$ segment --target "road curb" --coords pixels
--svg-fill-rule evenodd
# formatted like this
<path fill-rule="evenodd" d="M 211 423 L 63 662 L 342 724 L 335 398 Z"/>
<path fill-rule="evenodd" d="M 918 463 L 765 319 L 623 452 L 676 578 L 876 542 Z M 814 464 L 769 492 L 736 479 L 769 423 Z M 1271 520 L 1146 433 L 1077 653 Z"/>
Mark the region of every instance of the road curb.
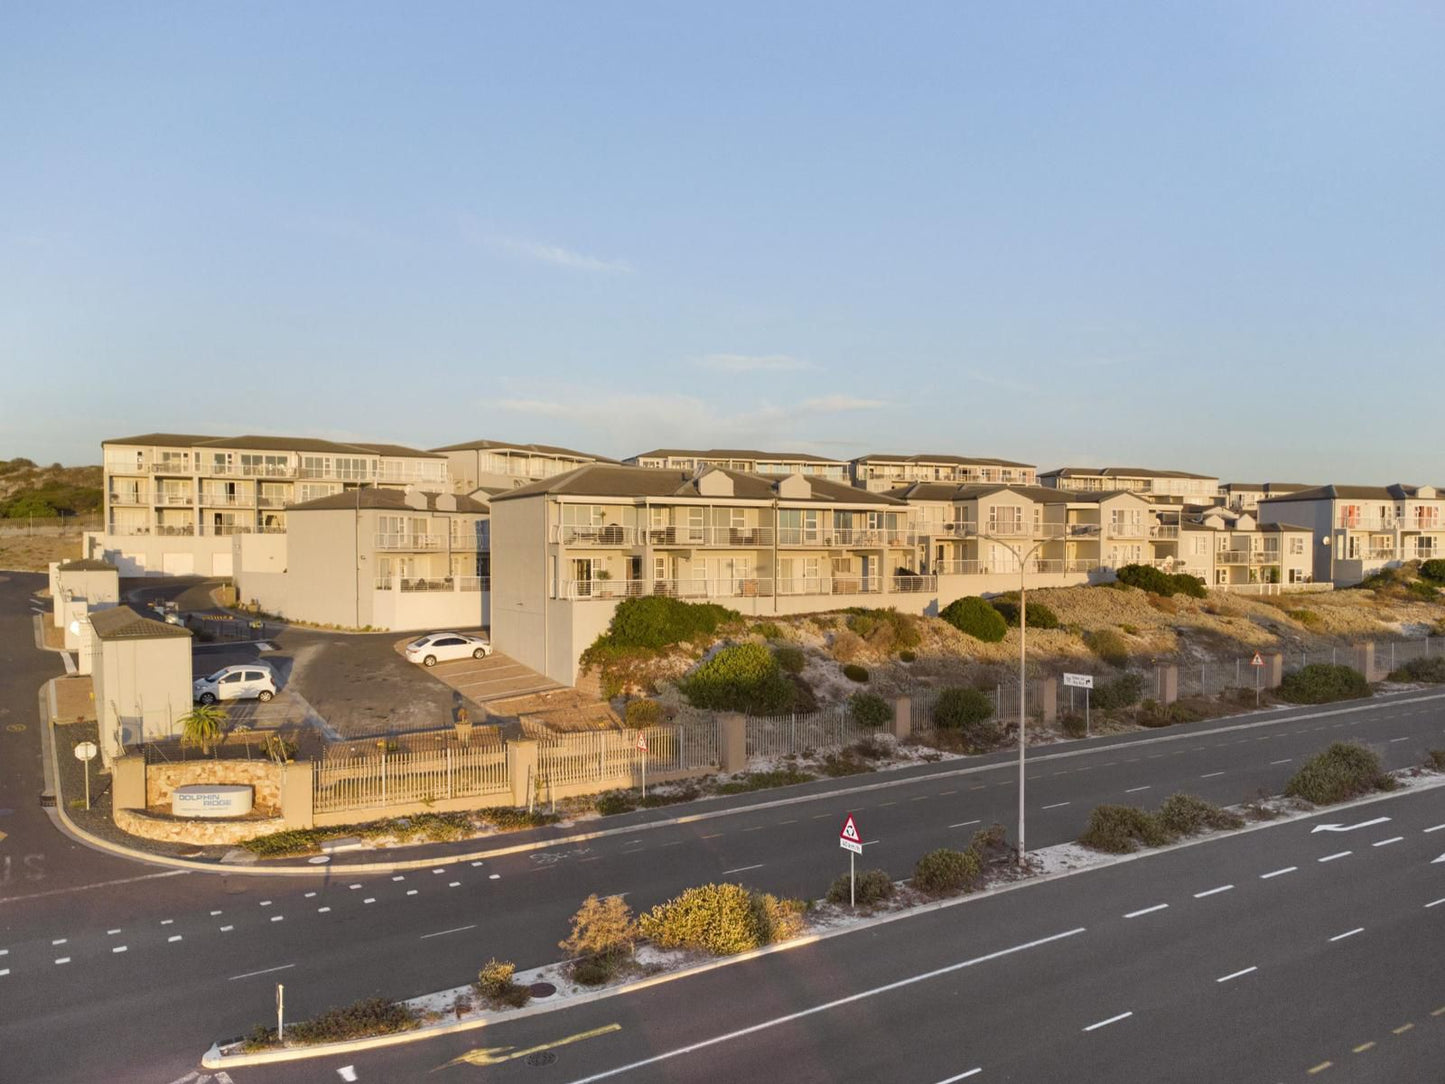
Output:
<path fill-rule="evenodd" d="M 433 1025 L 402 1033 L 328 1044 L 228 1056 L 220 1054 L 220 1042 L 214 1043 L 200 1061 L 205 1068 L 217 1069 L 293 1061 L 352 1053 L 432 1039 L 620 996 L 778 953 L 813 945 L 826 940 L 933 913 L 1013 891 L 1102 870 L 1159 855 L 1324 816 L 1445 786 L 1445 775 L 1434 782 L 1365 797 L 1280 818 L 1248 824 L 1239 829 L 1219 831 L 1156 848 L 1120 855 L 1100 854 L 1100 860 L 1086 866 L 1027 877 L 993 886 L 975 893 L 925 903 L 899 911 L 869 917 L 745 953 L 709 961 L 632 982 L 476 1020 Z"/>
<path fill-rule="evenodd" d="M 263 866 L 229 865 L 156 855 L 104 840 L 75 825 L 66 814 L 56 772 L 56 808 L 73 837 L 92 848 L 155 865 L 206 873 L 285 877 L 380 874 L 497 858 L 628 834 L 633 834 L 813 801 L 828 800 L 911 784 L 923 780 L 939 780 L 992 771 L 1017 771 L 1016 762 L 1002 761 L 992 764 L 970 766 L 801 795 L 629 825 L 461 853 L 373 863 Z M 1331 717 L 1376 706 L 1367 702 L 1285 718 L 1264 718 L 1211 729 L 1172 734 L 1157 734 L 1107 746 L 1067 749 L 1030 758 L 1029 764 L 1100 754 L 1113 749 L 1188 740 L 1279 723 Z M 1444 692 L 1380 702 L 1380 707 L 1440 699 Z"/>

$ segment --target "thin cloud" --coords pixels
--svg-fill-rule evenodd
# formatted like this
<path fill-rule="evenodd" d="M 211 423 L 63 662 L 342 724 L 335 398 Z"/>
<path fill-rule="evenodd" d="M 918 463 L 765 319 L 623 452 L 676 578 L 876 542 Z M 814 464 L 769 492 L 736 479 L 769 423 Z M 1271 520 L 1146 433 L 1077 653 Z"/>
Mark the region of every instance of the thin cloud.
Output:
<path fill-rule="evenodd" d="M 730 372 L 791 371 L 808 370 L 818 368 L 812 362 L 785 354 L 763 355 L 751 355 L 724 353 L 705 354 L 698 362 L 701 367 Z"/>
<path fill-rule="evenodd" d="M 1035 387 L 1025 382 L 1011 380 L 975 371 L 968 371 L 962 374 L 977 382 L 990 386 L 1019 393 L 1033 394 L 1038 391 Z"/>
<path fill-rule="evenodd" d="M 636 270 L 628 261 L 616 259 L 602 259 L 588 255 L 557 245 L 517 238 L 495 237 L 489 240 L 493 246 L 532 261 L 574 270 L 598 273 L 631 274 Z"/>
<path fill-rule="evenodd" d="M 855 397 L 841 394 L 835 394 L 806 400 L 800 406 L 802 410 L 812 413 L 830 413 L 879 409 L 886 405 L 885 401 Z"/>

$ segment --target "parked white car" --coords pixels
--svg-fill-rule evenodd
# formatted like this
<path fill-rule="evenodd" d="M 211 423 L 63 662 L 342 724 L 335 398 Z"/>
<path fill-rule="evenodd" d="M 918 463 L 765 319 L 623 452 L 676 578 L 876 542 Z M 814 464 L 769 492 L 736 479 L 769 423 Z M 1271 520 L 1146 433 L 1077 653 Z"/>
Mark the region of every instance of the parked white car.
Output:
<path fill-rule="evenodd" d="M 256 663 L 248 663 L 227 666 L 206 677 L 193 681 L 193 699 L 207 705 L 221 701 L 243 699 L 256 699 L 264 703 L 270 701 L 275 695 L 277 688 L 274 675 L 267 665 Z"/>
<path fill-rule="evenodd" d="M 409 643 L 405 650 L 405 656 L 411 662 L 430 667 L 441 661 L 455 660 L 470 657 L 481 659 L 493 653 L 490 643 L 480 637 L 452 632 L 440 632 L 429 634 Z"/>

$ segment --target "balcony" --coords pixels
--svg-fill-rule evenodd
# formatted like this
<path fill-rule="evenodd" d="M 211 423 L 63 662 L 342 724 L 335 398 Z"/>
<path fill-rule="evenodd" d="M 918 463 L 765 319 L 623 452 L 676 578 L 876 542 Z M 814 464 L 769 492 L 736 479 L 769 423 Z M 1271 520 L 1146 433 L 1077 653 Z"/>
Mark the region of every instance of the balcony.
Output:
<path fill-rule="evenodd" d="M 202 491 L 200 503 L 204 506 L 215 507 L 249 507 L 254 506 L 254 500 L 249 494 L 231 494 L 222 492 Z"/>
<path fill-rule="evenodd" d="M 836 575 L 832 577 L 820 577 L 782 578 L 777 581 L 776 587 L 778 596 L 871 594 L 881 592 L 881 582 L 879 577 L 845 576 Z"/>
<path fill-rule="evenodd" d="M 1230 549 L 1216 551 L 1215 558 L 1215 563 L 1232 566 L 1279 564 L 1280 555 L 1278 550 L 1251 550 Z"/>
<path fill-rule="evenodd" d="M 1349 516 L 1341 515 L 1336 522 L 1336 528 L 1347 530 L 1394 530 L 1400 526 L 1400 520 L 1393 516 Z"/>
<path fill-rule="evenodd" d="M 783 546 L 823 548 L 872 548 L 910 545 L 914 536 L 906 529 L 865 528 L 861 529 L 817 527 L 778 528 L 778 545 Z"/>
<path fill-rule="evenodd" d="M 771 597 L 775 591 L 780 596 L 832 596 L 881 593 L 882 584 L 878 577 L 839 576 L 787 578 L 776 581 L 761 577 L 692 578 L 661 580 L 605 579 L 563 581 L 559 586 L 557 598 L 573 600 L 601 599 L 605 600 L 652 595 L 686 598 L 726 598 Z M 915 577 L 921 580 L 932 580 L 934 577 Z"/>
<path fill-rule="evenodd" d="M 448 539 L 448 548 L 455 551 L 472 551 L 482 548 L 482 539 L 475 533 L 468 533 L 463 534 L 459 533 L 451 534 Z"/>
<path fill-rule="evenodd" d="M 180 525 L 158 525 L 154 531 L 155 535 L 169 537 L 192 536 L 196 535 L 196 527 L 190 523 Z"/>
<path fill-rule="evenodd" d="M 747 548 L 769 547 L 773 544 L 774 532 L 772 527 L 692 526 L 668 526 L 642 528 L 638 533 L 647 545 L 665 547 L 687 547 L 704 546 Z"/>
<path fill-rule="evenodd" d="M 553 525 L 551 532 L 553 542 L 572 546 L 629 547 L 639 545 L 637 527 L 610 524 L 592 525 L 562 525 Z M 672 528 L 667 530 L 687 531 L 689 528 Z M 694 528 L 698 533 L 703 532 L 707 528 Z"/>
<path fill-rule="evenodd" d="M 298 470 L 291 464 L 241 464 L 238 472 L 241 476 L 257 478 L 294 478 Z"/>
<path fill-rule="evenodd" d="M 941 534 L 953 537 L 975 537 L 1026 541 L 1098 535 L 1099 527 L 1093 524 L 1035 523 L 1030 524 L 987 522 L 981 528 L 976 521 L 966 520 L 942 524 Z"/>
<path fill-rule="evenodd" d="M 263 508 L 284 508 L 288 503 L 292 503 L 293 498 L 285 495 L 275 495 L 263 494 L 258 497 L 256 502 L 258 507 Z"/>
<path fill-rule="evenodd" d="M 1154 524 L 1149 527 L 1148 536 L 1152 539 L 1171 540 L 1179 538 L 1179 527 L 1175 525 Z"/>
<path fill-rule="evenodd" d="M 1116 523 L 1112 522 L 1108 525 L 1107 534 L 1113 538 L 1142 538 L 1151 533 L 1144 523 Z M 1177 527 L 1173 536 L 1177 537 Z"/>
<path fill-rule="evenodd" d="M 114 474 L 147 474 L 152 472 L 152 463 L 149 457 L 124 456 L 106 457 L 104 461 L 104 471 L 107 475 Z"/>
<path fill-rule="evenodd" d="M 126 505 L 130 506 L 141 505 L 148 505 L 150 501 L 150 492 L 146 490 L 126 490 L 109 493 L 109 502 L 114 505 Z"/>
<path fill-rule="evenodd" d="M 193 502 L 193 496 L 188 492 L 163 491 L 156 494 L 155 504 L 162 506 L 190 506 Z"/>
<path fill-rule="evenodd" d="M 444 550 L 447 536 L 432 534 L 394 533 L 383 533 L 375 535 L 374 548 L 379 551 L 396 551 L 413 552 Z"/>
<path fill-rule="evenodd" d="M 1406 517 L 1401 523 L 1401 529 L 1413 532 L 1422 532 L 1445 531 L 1445 524 L 1439 517 L 1423 516 Z"/>
<path fill-rule="evenodd" d="M 203 524 L 200 529 L 199 534 L 203 536 L 211 536 L 216 537 L 255 533 L 255 528 L 249 524 L 232 524 Z"/>
<path fill-rule="evenodd" d="M 189 458 L 161 458 L 153 462 L 152 472 L 158 474 L 191 474 L 191 468 Z"/>
<path fill-rule="evenodd" d="M 1368 547 L 1365 551 L 1365 558 L 1369 560 L 1392 560 L 1396 558 L 1397 552 L 1394 547 Z"/>
<path fill-rule="evenodd" d="M 935 593 L 937 589 L 937 575 L 895 575 L 890 586 L 890 590 L 897 593 Z"/>

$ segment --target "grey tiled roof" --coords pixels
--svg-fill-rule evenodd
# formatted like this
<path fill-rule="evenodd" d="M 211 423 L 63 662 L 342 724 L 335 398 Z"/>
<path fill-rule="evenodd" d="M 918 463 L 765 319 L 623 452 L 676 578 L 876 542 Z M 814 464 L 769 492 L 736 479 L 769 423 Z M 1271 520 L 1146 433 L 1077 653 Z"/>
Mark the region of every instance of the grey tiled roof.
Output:
<path fill-rule="evenodd" d="M 944 463 L 956 465 L 1001 466 L 1034 469 L 1034 464 L 989 457 L 967 457 L 948 454 L 922 454 L 906 455 L 875 453 L 857 457 L 851 461 L 855 463 L 872 462 L 901 463 Z"/>
<path fill-rule="evenodd" d="M 373 487 L 367 487 L 333 494 L 286 506 L 289 511 L 374 509 L 389 511 L 424 511 L 406 503 L 406 491 L 398 489 Z M 457 513 L 485 514 L 489 510 L 486 504 L 469 496 L 454 494 Z M 449 510 L 436 508 L 436 503 L 439 493 L 426 491 L 427 505 L 426 511 L 439 511 L 445 514 Z"/>
<path fill-rule="evenodd" d="M 625 461 L 630 463 L 643 458 L 668 457 L 674 456 L 708 460 L 740 460 L 795 461 L 846 465 L 847 461 L 827 458 L 805 453 L 787 452 L 776 452 L 742 449 L 688 449 L 662 448 L 636 454 Z"/>
<path fill-rule="evenodd" d="M 1067 466 L 1044 472 L 1049 475 L 1061 477 L 1089 476 L 1110 477 L 1147 477 L 1213 480 L 1214 476 L 1173 470 L 1162 470 L 1150 468 L 1119 467 L 1115 466 L 1098 468 Z"/>
<path fill-rule="evenodd" d="M 538 454 L 568 457 L 600 462 L 616 462 L 606 457 L 562 447 L 533 443 L 518 443 L 485 439 L 480 439 L 438 447 L 431 450 L 438 453 L 475 450 L 512 450 Z"/>
<path fill-rule="evenodd" d="M 103 641 L 175 638 L 191 638 L 191 632 L 186 628 L 145 617 L 130 607 L 122 605 L 109 609 L 92 612 L 88 616 L 96 635 Z"/>
<path fill-rule="evenodd" d="M 618 465 L 586 465 L 572 471 L 497 495 L 494 502 L 539 495 L 566 495 L 625 498 L 648 497 L 698 498 L 697 475 L 685 471 Z M 890 496 L 870 493 L 847 484 L 807 476 L 814 502 L 879 507 L 896 507 L 903 503 Z M 777 497 L 780 479 L 718 468 L 711 468 L 733 480 L 734 498 L 746 500 L 770 500 Z"/>
<path fill-rule="evenodd" d="M 1270 502 L 1283 501 L 1305 501 L 1347 499 L 1378 500 L 1391 501 L 1407 499 L 1416 496 L 1418 487 L 1396 483 L 1388 486 L 1327 485 L 1314 487 L 1267 498 Z"/>
<path fill-rule="evenodd" d="M 253 435 L 221 437 L 180 434 L 153 433 L 132 437 L 103 440 L 102 445 L 137 445 L 188 448 L 209 448 L 266 451 L 286 451 L 342 454 L 347 455 L 376 454 L 401 457 L 445 458 L 433 453 L 394 444 L 351 443 L 308 437 Z"/>

